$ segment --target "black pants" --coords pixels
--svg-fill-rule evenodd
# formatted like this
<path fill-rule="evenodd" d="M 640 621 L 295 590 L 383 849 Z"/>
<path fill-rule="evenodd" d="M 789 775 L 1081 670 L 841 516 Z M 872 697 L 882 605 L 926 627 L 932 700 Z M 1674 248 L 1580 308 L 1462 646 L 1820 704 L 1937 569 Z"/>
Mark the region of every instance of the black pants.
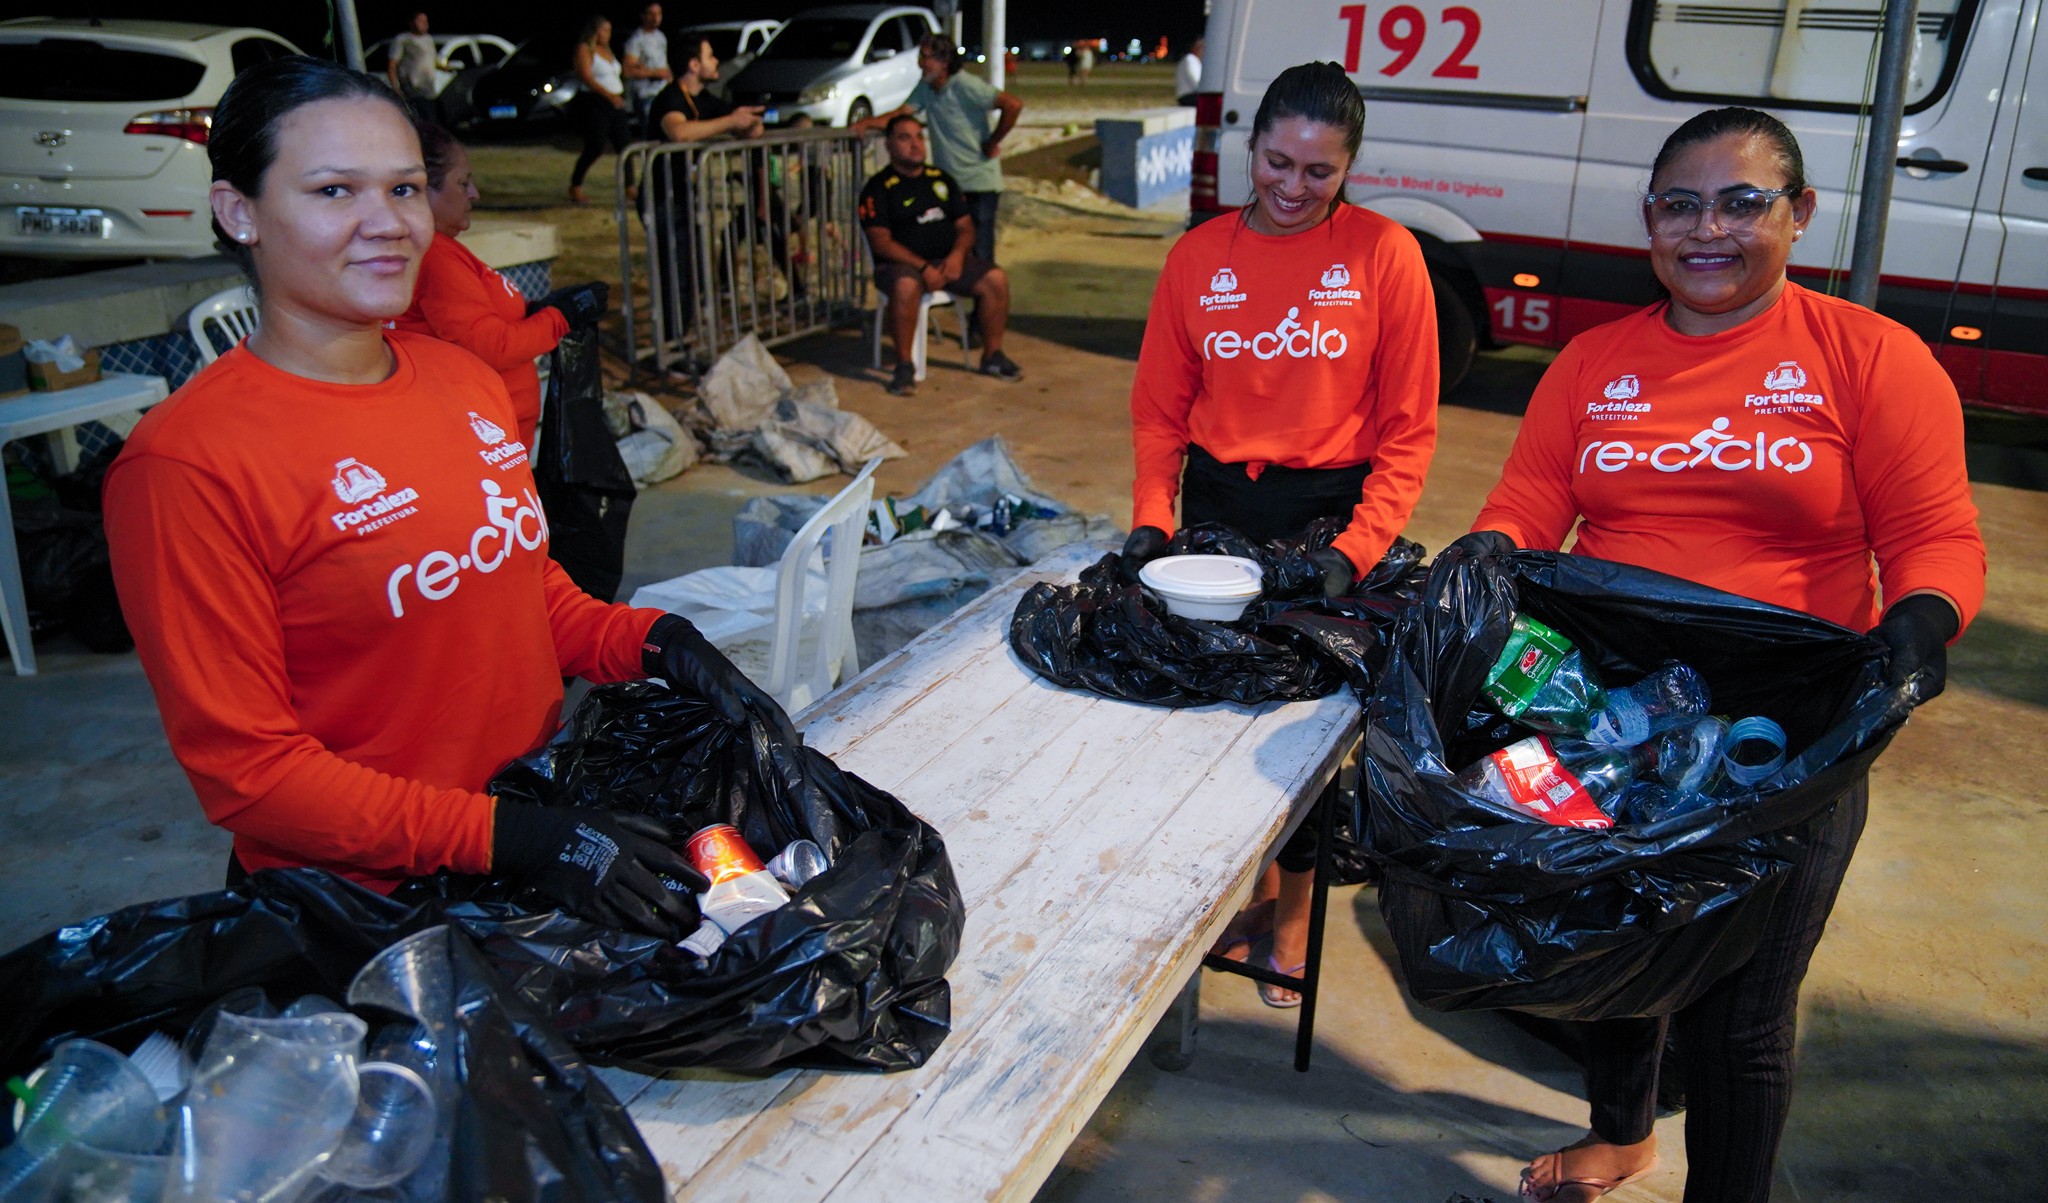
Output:
<path fill-rule="evenodd" d="M 1810 849 L 1776 899 L 1756 954 L 1742 967 L 1719 980 L 1697 1001 L 1670 1017 L 1606 1020 L 1583 1025 L 1587 1049 L 1586 1079 L 1593 1132 L 1611 1143 L 1634 1144 L 1651 1135 L 1660 1056 L 1667 1030 L 1672 1033 L 1685 1078 L 1687 1175 L 1684 1203 L 1763 1203 L 1769 1197 L 1775 1157 L 1791 1103 L 1797 995 L 1865 823 L 1869 787 L 1866 779 L 1847 789 L 1818 823 Z"/>
<path fill-rule="evenodd" d="M 1219 522 L 1260 543 L 1297 534 L 1313 520 L 1326 517 L 1348 518 L 1359 503 L 1370 464 L 1324 469 L 1298 469 L 1269 464 L 1254 481 L 1247 473 L 1245 465 L 1222 463 L 1201 447 L 1189 445 L 1181 486 L 1182 526 Z M 1317 814 L 1313 808 L 1280 851 L 1276 861 L 1285 872 L 1310 872 L 1315 866 Z"/>
<path fill-rule="evenodd" d="M 583 149 L 574 166 L 571 182 L 572 186 L 582 186 L 590 166 L 602 155 L 608 144 L 613 153 L 620 153 L 631 141 L 632 122 L 629 109 L 615 107 L 609 101 L 591 94 L 579 92 L 568 104 L 566 114 L 583 140 Z"/>

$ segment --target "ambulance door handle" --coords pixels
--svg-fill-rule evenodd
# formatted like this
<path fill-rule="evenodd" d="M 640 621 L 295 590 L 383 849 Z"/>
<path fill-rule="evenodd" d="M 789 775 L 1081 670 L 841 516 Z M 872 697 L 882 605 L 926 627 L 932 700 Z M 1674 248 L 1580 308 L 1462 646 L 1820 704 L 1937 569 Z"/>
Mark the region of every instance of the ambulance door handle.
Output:
<path fill-rule="evenodd" d="M 1896 161 L 1898 167 L 1908 169 L 1916 169 L 1933 173 L 1952 174 L 1968 171 L 1969 165 L 1960 161 L 1936 158 L 1932 159 L 1923 159 L 1907 157 L 1900 157 Z"/>
<path fill-rule="evenodd" d="M 2048 166 L 2036 166 L 2023 169 L 2022 175 L 2026 179 L 2039 182 L 2048 182 Z"/>

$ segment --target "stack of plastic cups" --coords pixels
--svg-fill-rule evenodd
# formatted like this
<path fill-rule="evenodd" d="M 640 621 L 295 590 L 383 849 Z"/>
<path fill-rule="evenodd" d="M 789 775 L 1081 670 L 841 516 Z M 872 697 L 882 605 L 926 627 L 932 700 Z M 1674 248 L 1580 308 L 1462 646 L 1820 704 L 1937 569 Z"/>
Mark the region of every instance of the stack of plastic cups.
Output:
<path fill-rule="evenodd" d="M 50 1196 L 81 1148 L 124 1157 L 157 1155 L 168 1131 L 168 1119 L 150 1082 L 129 1059 L 110 1047 L 88 1040 L 70 1040 L 56 1046 L 51 1060 L 36 1077 L 16 1140 L 0 1153 L 0 1199 L 38 1199 Z"/>

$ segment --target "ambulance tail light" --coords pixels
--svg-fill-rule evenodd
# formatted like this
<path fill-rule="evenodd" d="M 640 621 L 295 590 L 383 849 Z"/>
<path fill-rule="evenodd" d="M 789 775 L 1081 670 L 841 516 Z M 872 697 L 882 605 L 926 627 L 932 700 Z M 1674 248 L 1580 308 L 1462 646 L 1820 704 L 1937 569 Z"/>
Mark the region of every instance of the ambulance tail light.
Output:
<path fill-rule="evenodd" d="M 1192 172 L 1190 203 L 1191 221 L 1200 220 L 1221 211 L 1218 188 L 1223 99 L 1222 93 L 1197 93 L 1195 100 L 1195 134 L 1191 168 Z"/>

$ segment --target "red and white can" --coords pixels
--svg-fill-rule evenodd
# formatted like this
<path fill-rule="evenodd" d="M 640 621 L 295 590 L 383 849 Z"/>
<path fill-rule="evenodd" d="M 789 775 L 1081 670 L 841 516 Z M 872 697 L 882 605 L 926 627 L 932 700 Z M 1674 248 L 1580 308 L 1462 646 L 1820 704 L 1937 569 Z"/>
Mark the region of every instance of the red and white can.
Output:
<path fill-rule="evenodd" d="M 692 865 L 705 875 L 713 885 L 765 870 L 764 864 L 735 827 L 729 824 L 715 824 L 701 829 L 690 837 L 686 846 L 686 854 Z"/>

